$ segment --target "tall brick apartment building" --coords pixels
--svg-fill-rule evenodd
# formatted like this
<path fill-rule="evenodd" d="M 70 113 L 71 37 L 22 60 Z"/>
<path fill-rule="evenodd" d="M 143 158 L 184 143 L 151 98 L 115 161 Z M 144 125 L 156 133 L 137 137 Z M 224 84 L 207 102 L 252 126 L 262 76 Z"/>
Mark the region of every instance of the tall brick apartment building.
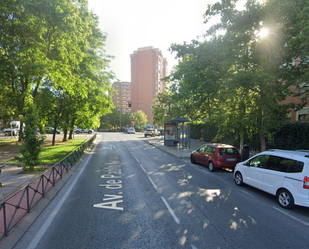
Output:
<path fill-rule="evenodd" d="M 167 76 L 167 60 L 163 56 L 160 50 L 152 47 L 143 47 L 145 48 L 140 48 L 132 54 L 130 55 L 131 59 L 131 95 L 132 105 L 131 109 L 133 113 L 141 109 L 147 116 L 149 124 L 153 124 L 153 116 L 151 108 L 156 94 L 163 91 L 164 87 L 166 87 L 166 83 L 162 79 Z"/>
<path fill-rule="evenodd" d="M 131 113 L 131 109 L 132 108 L 128 107 L 128 101 L 131 101 L 131 83 L 129 82 L 114 82 L 112 85 L 112 86 L 117 92 L 112 95 L 112 99 L 114 104 L 118 110 L 122 112 L 124 114 L 129 114 Z"/>

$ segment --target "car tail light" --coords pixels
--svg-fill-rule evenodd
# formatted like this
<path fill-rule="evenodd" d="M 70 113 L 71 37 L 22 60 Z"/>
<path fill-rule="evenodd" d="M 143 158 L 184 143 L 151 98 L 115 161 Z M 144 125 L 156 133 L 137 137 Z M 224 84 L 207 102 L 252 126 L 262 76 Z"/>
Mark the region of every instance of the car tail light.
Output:
<path fill-rule="evenodd" d="M 304 179 L 303 188 L 305 189 L 309 189 L 309 177 L 305 176 Z"/>

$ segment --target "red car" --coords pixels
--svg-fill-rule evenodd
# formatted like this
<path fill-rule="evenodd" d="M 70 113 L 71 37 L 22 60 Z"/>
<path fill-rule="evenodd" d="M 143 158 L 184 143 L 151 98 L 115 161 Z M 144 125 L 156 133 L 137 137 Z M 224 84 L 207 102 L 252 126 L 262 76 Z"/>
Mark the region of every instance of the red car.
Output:
<path fill-rule="evenodd" d="M 210 171 L 215 171 L 216 168 L 229 168 L 234 169 L 237 163 L 241 162 L 241 157 L 239 151 L 234 147 L 230 145 L 222 144 L 213 143 L 209 144 L 205 144 L 201 146 L 196 150 L 191 153 L 191 163 L 196 164 L 194 163 L 199 163 L 208 166 Z"/>

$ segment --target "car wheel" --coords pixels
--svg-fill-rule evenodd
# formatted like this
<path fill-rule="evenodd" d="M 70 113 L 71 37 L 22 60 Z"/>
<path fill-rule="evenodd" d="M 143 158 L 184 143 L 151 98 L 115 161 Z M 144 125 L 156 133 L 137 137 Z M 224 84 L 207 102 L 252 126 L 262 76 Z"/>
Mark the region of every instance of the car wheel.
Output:
<path fill-rule="evenodd" d="M 213 172 L 215 171 L 215 168 L 213 162 L 209 162 L 209 165 L 208 166 L 210 171 Z"/>
<path fill-rule="evenodd" d="M 234 180 L 236 184 L 236 185 L 240 186 L 244 185 L 243 180 L 242 174 L 240 172 L 236 172 L 235 175 L 235 179 Z"/>
<path fill-rule="evenodd" d="M 196 163 L 195 159 L 193 155 L 191 155 L 191 162 L 192 164 L 196 164 Z"/>
<path fill-rule="evenodd" d="M 294 199 L 292 195 L 289 191 L 285 189 L 282 189 L 278 191 L 277 195 L 277 199 L 280 206 L 284 208 L 290 209 L 294 207 Z"/>
<path fill-rule="evenodd" d="M 93 131 L 88 131 L 88 134 L 91 134 L 92 132 Z"/>
<path fill-rule="evenodd" d="M 77 131 L 76 130 L 76 134 L 79 134 L 81 132 Z"/>
<path fill-rule="evenodd" d="M 147 136 L 148 135 L 144 135 L 146 139 Z"/>

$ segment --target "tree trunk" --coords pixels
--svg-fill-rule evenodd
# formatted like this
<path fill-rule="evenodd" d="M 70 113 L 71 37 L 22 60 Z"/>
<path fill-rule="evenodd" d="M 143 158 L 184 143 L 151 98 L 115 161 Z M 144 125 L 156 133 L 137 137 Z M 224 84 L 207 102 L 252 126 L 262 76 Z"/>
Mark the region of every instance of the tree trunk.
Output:
<path fill-rule="evenodd" d="M 55 144 L 56 130 L 54 129 L 53 133 L 52 142 L 52 146 L 56 145 Z"/>
<path fill-rule="evenodd" d="M 266 140 L 264 135 L 260 135 L 261 149 L 261 151 L 265 151 L 266 149 Z"/>
<path fill-rule="evenodd" d="M 62 142 L 66 142 L 67 140 L 67 129 L 64 129 L 63 138 Z"/>
<path fill-rule="evenodd" d="M 240 148 L 239 146 L 240 152 L 241 156 L 243 152 L 244 140 L 244 135 L 242 134 L 240 134 L 240 146 L 239 144 Z"/>

